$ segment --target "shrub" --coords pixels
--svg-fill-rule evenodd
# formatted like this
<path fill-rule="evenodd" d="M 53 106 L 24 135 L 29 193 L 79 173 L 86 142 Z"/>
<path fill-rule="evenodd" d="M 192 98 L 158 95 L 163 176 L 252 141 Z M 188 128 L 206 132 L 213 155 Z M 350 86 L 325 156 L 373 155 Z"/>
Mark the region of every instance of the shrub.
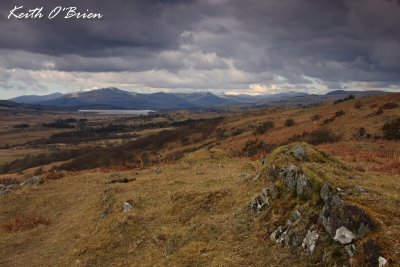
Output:
<path fill-rule="evenodd" d="M 321 119 L 323 117 L 320 115 L 317 114 L 313 115 L 310 117 L 312 121 L 316 121 Z"/>
<path fill-rule="evenodd" d="M 28 230 L 34 228 L 39 225 L 41 224 L 45 225 L 49 225 L 50 224 L 49 220 L 46 219 L 40 216 L 31 217 L 19 214 L 14 219 L 7 223 L 3 225 L 3 229 L 8 232 L 14 232 Z"/>
<path fill-rule="evenodd" d="M 268 121 L 263 123 L 262 123 L 256 126 L 255 127 L 253 131 L 254 136 L 255 135 L 262 134 L 266 133 L 266 132 L 274 127 L 274 123 L 272 121 Z"/>
<path fill-rule="evenodd" d="M 385 123 L 382 128 L 383 132 L 383 136 L 385 139 L 392 140 L 400 140 L 400 118 L 397 118 L 396 120 L 388 122 Z"/>
<path fill-rule="evenodd" d="M 386 103 L 380 108 L 385 109 L 391 109 L 399 107 L 400 106 L 396 103 L 388 102 L 390 103 Z"/>
<path fill-rule="evenodd" d="M 273 145 L 269 144 L 268 145 L 265 141 L 256 139 L 257 140 L 248 140 L 245 144 L 243 151 L 244 152 L 246 156 L 251 157 L 257 155 L 261 153 L 267 153 L 271 152 L 274 147 Z"/>
<path fill-rule="evenodd" d="M 308 143 L 315 145 L 326 143 L 332 143 L 336 142 L 340 140 L 339 136 L 331 132 L 332 131 L 326 128 L 320 128 L 322 129 L 318 129 L 311 132 L 305 137 L 305 141 Z"/>
<path fill-rule="evenodd" d="M 285 122 L 285 126 L 290 127 L 295 125 L 295 123 L 294 119 L 290 118 L 288 118 Z"/>

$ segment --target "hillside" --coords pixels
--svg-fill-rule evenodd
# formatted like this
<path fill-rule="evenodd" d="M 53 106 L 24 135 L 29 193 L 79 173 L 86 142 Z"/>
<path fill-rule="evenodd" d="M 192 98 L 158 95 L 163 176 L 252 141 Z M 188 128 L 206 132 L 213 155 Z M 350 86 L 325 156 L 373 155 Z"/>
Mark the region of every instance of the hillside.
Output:
<path fill-rule="evenodd" d="M 47 114 L 46 124 L 60 117 L 57 124 L 71 128 L 45 128 L 41 116 L 19 117 L 18 123 L 31 122 L 27 129 L 2 129 L 0 136 L 8 138 L 10 147 L 1 149 L 2 153 L 11 156 L 21 148 L 38 150 L 15 161 L 5 160 L 1 174 L 0 219 L 0 265 L 5 266 L 119 266 L 335 266 L 377 266 L 385 261 L 387 266 L 397 266 L 400 262 L 400 220 L 400 144 L 398 140 L 400 133 L 400 93 L 339 101 L 297 108 L 280 108 L 258 107 L 246 111 L 200 114 L 183 111 L 134 118 L 88 115 L 84 125 L 79 124 L 81 117 L 69 118 L 75 114 Z M 31 136 L 29 141 L 22 143 L 17 138 L 31 132 L 40 133 L 41 138 Z M 3 121 L 10 128 L 16 121 L 8 118 Z M 96 139 L 87 139 L 86 133 L 96 134 Z"/>

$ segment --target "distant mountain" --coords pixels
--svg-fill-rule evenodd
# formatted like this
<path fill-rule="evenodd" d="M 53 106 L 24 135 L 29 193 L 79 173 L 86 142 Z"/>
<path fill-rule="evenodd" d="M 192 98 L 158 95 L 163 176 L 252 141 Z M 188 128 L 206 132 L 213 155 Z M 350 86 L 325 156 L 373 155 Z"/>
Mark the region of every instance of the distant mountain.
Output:
<path fill-rule="evenodd" d="M 8 100 L 18 103 L 34 104 L 37 103 L 54 99 L 59 98 L 63 96 L 63 94 L 59 93 L 54 93 L 52 94 L 40 96 L 38 95 L 27 95 L 16 97 Z"/>
<path fill-rule="evenodd" d="M 275 106 L 307 105 L 308 104 L 332 101 L 346 97 L 350 94 L 359 97 L 371 95 L 383 94 L 386 92 L 376 91 L 352 91 L 336 90 L 324 95 L 312 95 L 301 92 L 290 92 L 266 95 L 216 95 L 209 92 L 183 93 L 169 93 L 161 92 L 149 94 L 135 93 L 125 91 L 115 88 L 105 88 L 90 91 L 73 93 L 64 95 L 59 93 L 45 96 L 23 96 L 11 99 L 13 101 L 23 103 L 39 104 L 44 106 L 48 106 L 81 109 L 151 109 L 155 110 L 168 109 L 186 109 L 220 107 L 236 105 L 244 106 L 249 105 L 261 105 L 265 104 Z"/>

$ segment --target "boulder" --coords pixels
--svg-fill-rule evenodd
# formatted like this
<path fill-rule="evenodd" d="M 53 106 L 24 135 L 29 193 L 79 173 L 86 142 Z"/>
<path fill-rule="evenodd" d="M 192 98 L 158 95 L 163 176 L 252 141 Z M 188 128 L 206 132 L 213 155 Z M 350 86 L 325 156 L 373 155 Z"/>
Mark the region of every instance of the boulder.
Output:
<path fill-rule="evenodd" d="M 333 238 L 337 238 L 339 242 L 347 240 L 340 237 L 341 232 L 342 234 L 348 233 L 345 229 L 352 233 L 353 237 L 352 239 L 356 240 L 361 238 L 365 236 L 368 232 L 376 227 L 376 223 L 361 209 L 356 206 L 349 204 L 344 201 L 337 195 L 333 195 L 331 199 L 325 204 L 321 211 L 319 215 L 319 222 L 325 229 L 329 235 Z M 341 228 L 339 232 L 339 236 L 336 231 Z M 351 236 L 349 233 L 347 237 Z"/>

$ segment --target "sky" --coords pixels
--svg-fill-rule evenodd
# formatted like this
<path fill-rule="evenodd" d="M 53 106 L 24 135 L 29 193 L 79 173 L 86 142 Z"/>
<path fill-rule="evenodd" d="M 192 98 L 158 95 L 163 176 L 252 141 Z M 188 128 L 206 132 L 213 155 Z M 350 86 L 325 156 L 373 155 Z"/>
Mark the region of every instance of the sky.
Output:
<path fill-rule="evenodd" d="M 115 87 L 125 90 L 146 93 L 162 91 L 169 92 L 210 91 L 219 94 L 265 94 L 298 91 L 313 93 L 325 93 L 331 90 L 384 90 L 400 92 L 400 0 L 192 0 L 51 0 L 9 0 L 0 2 L 0 100 L 26 94 L 48 94 L 56 92 L 69 93 L 107 87 Z M 77 11 L 99 13 L 104 16 L 100 19 L 65 19 L 60 15 L 51 20 L 45 16 L 56 6 L 77 7 Z M 8 15 L 15 6 L 23 6 L 22 11 L 42 6 L 44 17 L 40 19 L 19 19 Z"/>

